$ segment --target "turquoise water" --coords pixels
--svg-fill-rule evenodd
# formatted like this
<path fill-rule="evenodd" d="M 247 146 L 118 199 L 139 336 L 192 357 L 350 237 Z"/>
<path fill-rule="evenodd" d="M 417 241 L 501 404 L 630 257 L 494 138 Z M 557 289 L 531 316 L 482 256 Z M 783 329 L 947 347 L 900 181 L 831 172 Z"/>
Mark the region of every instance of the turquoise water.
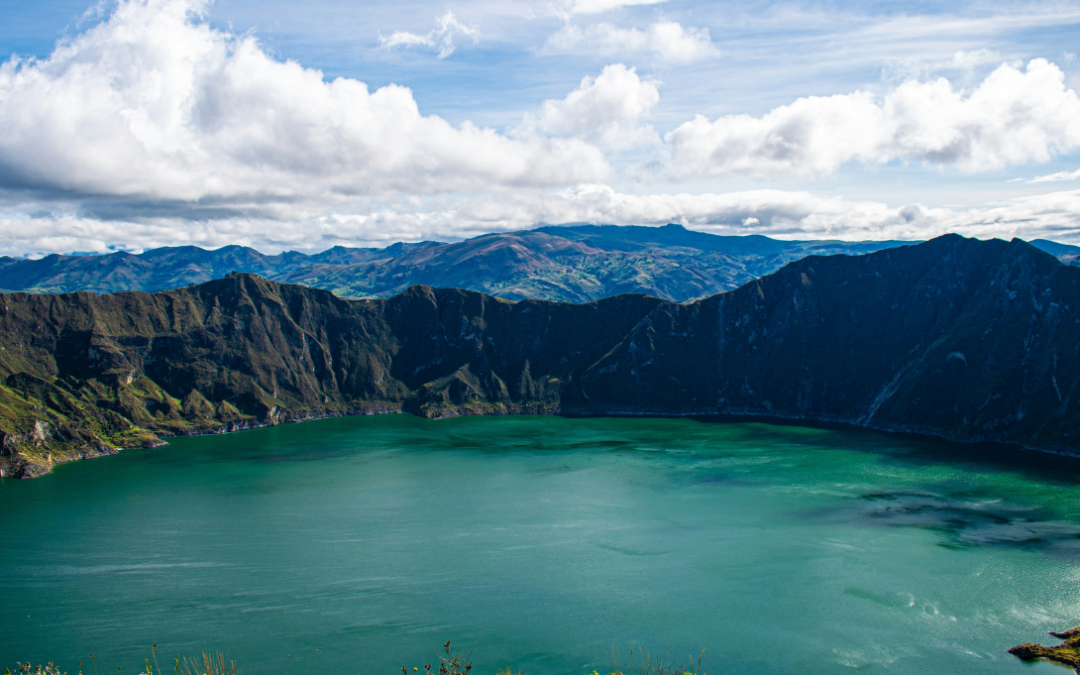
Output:
<path fill-rule="evenodd" d="M 863 432 L 663 419 L 466 418 L 437 421 L 393 415 L 302 423 L 221 436 L 176 439 L 170 446 L 62 466 L 53 475 L 33 481 L 0 480 L 4 552 L 0 565 L 0 664 L 53 659 L 72 675 L 92 651 L 100 673 L 134 673 L 157 642 L 163 666 L 175 655 L 227 649 L 247 673 L 387 674 L 431 662 L 445 639 L 473 652 L 474 672 L 491 675 L 506 665 L 534 675 L 610 669 L 613 648 L 624 666 L 632 645 L 682 655 L 706 650 L 704 670 L 714 673 L 1065 673 L 1051 665 L 1024 666 L 1002 650 L 1080 622 L 1080 465 L 1075 460 L 986 446 L 963 446 Z"/>

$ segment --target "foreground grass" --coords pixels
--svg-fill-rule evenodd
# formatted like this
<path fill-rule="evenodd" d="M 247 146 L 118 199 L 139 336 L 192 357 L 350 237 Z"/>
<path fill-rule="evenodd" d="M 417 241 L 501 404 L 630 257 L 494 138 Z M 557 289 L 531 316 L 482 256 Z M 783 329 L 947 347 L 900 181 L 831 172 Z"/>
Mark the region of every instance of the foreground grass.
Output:
<path fill-rule="evenodd" d="M 702 668 L 704 650 L 695 661 L 692 655 L 686 663 L 675 663 L 669 652 L 655 655 L 632 646 L 625 670 L 618 666 L 619 657 L 613 646 L 611 671 L 604 674 L 595 669 L 586 675 L 707 675 Z M 1044 661 L 1072 669 L 1080 675 L 1080 626 L 1063 632 L 1051 632 L 1050 635 L 1064 641 L 1059 645 L 1051 647 L 1030 643 L 1015 646 L 1007 651 L 1023 661 Z M 209 654 L 205 653 L 198 658 L 174 658 L 172 675 L 242 675 L 242 669 L 224 653 Z M 414 666 L 401 665 L 401 675 L 472 675 L 471 652 L 464 654 L 452 650 L 449 639 L 444 645 L 437 667 L 432 663 Z M 52 663 L 34 666 L 28 662 L 16 664 L 15 670 L 5 668 L 5 675 L 67 675 Z M 156 643 L 138 675 L 166 675 L 158 664 Z M 498 671 L 495 675 L 525 675 L 520 670 L 516 672 L 508 668 Z M 98 675 L 96 663 L 91 652 L 92 674 Z M 83 675 L 83 662 L 79 660 L 79 675 Z"/>
<path fill-rule="evenodd" d="M 604 675 L 707 675 L 700 669 L 704 651 L 696 661 L 691 657 L 688 664 L 676 664 L 670 659 L 670 654 L 656 655 L 632 647 L 625 671 L 616 666 L 617 654 L 613 647 L 611 672 Z M 173 662 L 173 675 L 242 675 L 242 669 L 224 653 L 209 654 L 204 652 L 199 658 L 175 658 Z M 401 667 L 401 675 L 470 675 L 473 668 L 471 661 L 471 652 L 464 654 L 451 650 L 451 642 L 447 641 L 444 645 L 436 668 L 434 662 L 410 667 L 406 664 Z M 17 664 L 14 671 L 10 668 L 5 669 L 5 675 L 68 675 L 58 669 L 53 662 L 35 666 L 28 662 Z M 155 643 L 139 675 L 167 675 L 157 663 L 157 647 Z M 524 675 L 520 670 L 516 672 L 508 668 L 498 671 L 495 675 Z M 91 652 L 92 675 L 98 675 L 95 658 Z M 79 660 L 79 675 L 83 675 L 83 662 Z M 602 675 L 595 668 L 589 675 Z M 117 675 L 121 675 L 118 667 Z M 635 666 L 635 651 L 637 662 Z"/>
<path fill-rule="evenodd" d="M 175 658 L 173 675 L 242 675 L 242 670 L 224 653 L 209 654 L 204 652 L 199 658 Z M 29 661 L 25 663 L 17 663 L 15 672 L 10 668 L 5 668 L 5 675 L 66 675 L 52 662 L 42 665 L 33 666 Z M 165 675 L 158 664 L 156 643 L 151 650 L 151 657 L 145 660 L 144 670 L 139 675 Z M 96 660 L 91 652 L 90 663 L 93 675 L 98 675 Z M 79 659 L 79 675 L 83 675 L 83 661 Z M 119 667 L 116 672 L 120 675 Z"/>

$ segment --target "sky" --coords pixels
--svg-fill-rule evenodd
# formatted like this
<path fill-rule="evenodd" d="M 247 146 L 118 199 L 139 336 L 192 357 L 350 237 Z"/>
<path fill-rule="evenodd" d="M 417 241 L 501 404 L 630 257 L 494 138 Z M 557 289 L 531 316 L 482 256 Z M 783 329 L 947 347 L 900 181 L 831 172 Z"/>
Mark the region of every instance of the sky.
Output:
<path fill-rule="evenodd" d="M 5 0 L 0 13 L 0 178 L 0 254 L 13 256 L 241 244 L 269 253 L 426 240 L 454 241 L 486 233 L 568 223 L 660 225 L 672 222 L 715 234 L 762 234 L 785 239 L 923 239 L 950 232 L 983 238 L 1044 238 L 1080 245 L 1080 2 L 702 2 L 698 0 L 467 0 L 463 2 L 284 0 Z"/>

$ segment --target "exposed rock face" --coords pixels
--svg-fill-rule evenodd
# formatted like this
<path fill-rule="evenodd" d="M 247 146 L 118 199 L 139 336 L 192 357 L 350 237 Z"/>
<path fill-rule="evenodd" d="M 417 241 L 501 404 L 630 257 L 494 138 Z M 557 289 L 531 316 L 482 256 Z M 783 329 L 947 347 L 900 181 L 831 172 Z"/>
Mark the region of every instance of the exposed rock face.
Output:
<path fill-rule="evenodd" d="M 645 414 L 725 414 L 826 421 L 939 435 L 956 440 L 994 440 L 1065 452 L 1080 451 L 1076 390 L 1080 380 L 1080 272 L 1021 241 L 977 241 L 954 236 L 866 255 L 805 258 L 741 288 L 685 305 L 641 295 L 624 295 L 580 305 L 530 300 L 511 302 L 472 292 L 416 286 L 388 300 L 343 300 L 326 291 L 274 283 L 247 273 L 160 294 L 0 295 L 0 429 L 16 448 L 0 458 L 6 476 L 65 460 L 160 442 L 159 435 L 224 431 L 324 416 L 406 410 L 429 416 L 490 413 Z"/>

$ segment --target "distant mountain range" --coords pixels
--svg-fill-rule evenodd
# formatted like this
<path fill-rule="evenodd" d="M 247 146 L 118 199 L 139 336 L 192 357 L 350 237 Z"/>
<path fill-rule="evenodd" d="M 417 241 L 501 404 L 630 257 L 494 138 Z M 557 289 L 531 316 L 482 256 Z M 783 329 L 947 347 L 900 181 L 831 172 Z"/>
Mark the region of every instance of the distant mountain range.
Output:
<path fill-rule="evenodd" d="M 86 291 L 104 293 L 132 290 L 153 292 L 206 282 L 234 271 L 255 274 L 277 281 L 326 289 L 345 297 L 389 297 L 415 284 L 475 290 L 508 299 L 532 298 L 572 302 L 586 302 L 623 293 L 641 293 L 679 302 L 732 289 L 808 255 L 860 254 L 900 245 L 906 242 L 779 241 L 762 236 L 719 236 L 687 230 L 680 226 L 653 227 L 580 225 L 543 227 L 535 230 L 486 235 L 458 243 L 398 244 L 382 249 L 336 247 L 313 256 L 294 252 L 271 256 L 237 245 L 208 251 L 197 247 L 158 248 L 136 255 L 123 252 L 97 256 L 48 256 L 39 260 L 0 258 L 0 290 L 51 293 Z"/>
<path fill-rule="evenodd" d="M 247 273 L 161 293 L 1 295 L 0 306 L 0 473 L 28 477 L 47 472 L 54 464 L 160 442 L 162 435 L 214 432 L 325 416 L 405 410 L 432 417 L 465 414 L 508 413 L 711 415 L 831 422 L 936 435 L 960 441 L 997 441 L 1068 453 L 1080 453 L 1080 271 L 1022 241 L 981 241 L 951 235 L 864 255 L 808 256 L 729 292 L 682 305 L 646 295 L 621 295 L 585 304 L 503 300 L 471 291 L 415 286 L 389 299 L 347 300 L 322 290 L 275 283 Z"/>
<path fill-rule="evenodd" d="M 0 257 L 0 292 L 60 293 L 82 291 L 105 293 L 133 290 L 153 292 L 206 282 L 234 272 L 253 273 L 275 281 L 327 289 L 342 297 L 389 297 L 415 284 L 472 290 L 512 300 L 531 298 L 570 302 L 587 302 L 624 293 L 641 293 L 679 302 L 733 289 L 807 255 L 862 254 L 913 242 L 782 241 L 762 236 L 720 236 L 688 230 L 676 224 L 662 227 L 576 225 L 543 227 L 533 230 L 487 235 L 456 243 L 425 242 L 414 244 L 398 243 L 384 249 L 336 247 L 315 255 L 291 252 L 270 256 L 247 247 L 229 246 L 211 251 L 192 246 L 153 249 L 137 255 L 123 252 L 104 255 L 72 256 L 52 255 L 36 260 Z M 1071 265 L 1080 264 L 1080 248 L 1039 239 L 1032 244 Z"/>

